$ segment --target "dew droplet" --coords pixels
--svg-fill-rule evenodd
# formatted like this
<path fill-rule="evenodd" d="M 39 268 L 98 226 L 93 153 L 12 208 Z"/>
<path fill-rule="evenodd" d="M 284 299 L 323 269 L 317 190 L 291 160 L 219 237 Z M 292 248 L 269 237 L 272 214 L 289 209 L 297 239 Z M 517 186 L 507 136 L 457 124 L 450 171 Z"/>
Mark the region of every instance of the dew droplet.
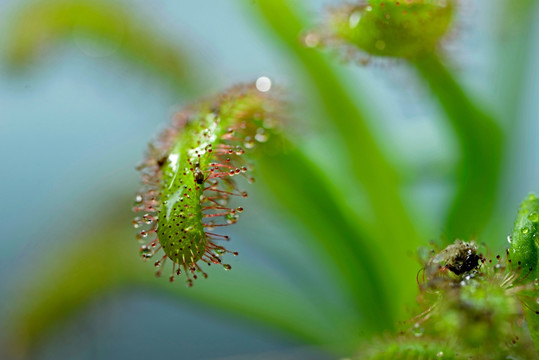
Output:
<path fill-rule="evenodd" d="M 137 194 L 135 198 L 135 203 L 137 204 L 141 204 L 143 200 L 143 199 L 142 195 L 138 194 Z"/>
<path fill-rule="evenodd" d="M 260 128 L 257 130 L 257 134 L 255 136 L 255 140 L 261 143 L 263 143 L 267 141 L 268 140 L 268 136 L 264 129 Z"/>
<path fill-rule="evenodd" d="M 443 357 L 444 353 L 441 351 L 439 352 L 438 352 L 436 356 L 439 358 Z"/>
<path fill-rule="evenodd" d="M 223 264 L 223 267 L 226 271 L 231 270 L 232 266 L 231 268 L 231 265 L 227 264 Z"/>
<path fill-rule="evenodd" d="M 141 224 L 142 219 L 139 217 L 135 217 L 132 222 L 134 228 L 138 228 L 142 225 Z"/>
<path fill-rule="evenodd" d="M 529 233 L 531 231 L 527 228 L 523 228 L 521 231 L 521 233 L 525 235 Z"/>
<path fill-rule="evenodd" d="M 361 19 L 361 13 L 358 11 L 356 11 L 352 13 L 349 18 L 349 27 L 352 29 L 356 27 L 359 23 Z"/>
<path fill-rule="evenodd" d="M 532 212 L 528 215 L 528 219 L 534 222 L 537 222 L 539 219 L 539 214 L 536 212 Z"/>
<path fill-rule="evenodd" d="M 509 242 L 511 245 L 512 241 L 512 237 L 513 236 L 509 235 L 507 237 L 508 244 Z"/>
<path fill-rule="evenodd" d="M 237 222 L 239 218 L 239 215 L 230 213 L 225 216 L 227 224 L 233 224 Z"/>
<path fill-rule="evenodd" d="M 271 89 L 272 83 L 270 78 L 266 76 L 262 76 L 257 79 L 255 84 L 258 91 L 263 92 L 267 92 Z"/>
<path fill-rule="evenodd" d="M 304 38 L 304 43 L 307 47 L 312 48 L 317 47 L 320 43 L 320 38 L 318 34 L 311 32 L 312 33 L 307 33 Z"/>
<path fill-rule="evenodd" d="M 249 149 L 252 149 L 255 145 L 255 143 L 252 137 L 248 136 L 246 136 L 244 142 L 244 146 Z"/>
<path fill-rule="evenodd" d="M 417 337 L 421 337 L 423 335 L 424 331 L 424 330 L 419 323 L 415 323 L 412 329 L 413 334 Z"/>
<path fill-rule="evenodd" d="M 144 221 L 146 224 L 150 224 L 154 221 L 154 217 L 150 214 L 145 214 L 143 217 Z"/>
<path fill-rule="evenodd" d="M 215 253 L 216 256 L 221 256 L 225 254 L 225 251 L 221 249 L 215 249 L 214 253 Z"/>

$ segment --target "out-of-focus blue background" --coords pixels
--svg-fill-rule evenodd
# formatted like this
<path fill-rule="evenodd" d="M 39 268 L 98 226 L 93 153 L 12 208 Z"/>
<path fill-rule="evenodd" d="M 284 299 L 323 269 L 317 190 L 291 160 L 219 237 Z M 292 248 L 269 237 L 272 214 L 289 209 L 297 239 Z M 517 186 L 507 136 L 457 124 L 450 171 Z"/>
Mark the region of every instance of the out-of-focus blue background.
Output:
<path fill-rule="evenodd" d="M 2 206 L 0 212 L 2 223 L 0 242 L 3 254 L 0 265 L 0 306 L 4 311 L 16 308 L 17 303 L 6 303 L 7 295 L 17 291 L 21 280 L 17 275 L 25 271 L 39 273 L 40 269 L 33 267 L 33 261 L 49 253 L 49 249 L 86 226 L 92 226 L 97 238 L 101 231 L 89 216 L 107 207 L 107 197 L 118 192 L 135 193 L 140 180 L 134 166 L 141 159 L 147 143 L 167 123 L 170 116 L 185 99 L 177 98 L 152 76 L 136 70 L 115 57 L 113 50 L 100 48 L 74 37 L 74 41 L 60 45 L 27 71 L 17 74 L 2 66 L 0 72 L 0 137 Z M 200 308 L 190 302 L 181 307 L 152 295 L 128 294 L 106 297 L 63 325 L 36 354 L 36 359 L 140 359 L 157 356 L 165 358 L 207 359 L 264 358 L 326 358 L 324 354 L 262 329 L 249 327 L 233 318 Z M 239 1 L 204 0 L 196 1 L 138 1 L 129 1 L 133 12 L 163 35 L 186 46 L 211 74 L 204 79 L 204 93 L 211 94 L 237 82 L 251 81 L 262 75 L 269 76 L 301 100 L 305 89 L 295 87 L 295 74 L 288 59 L 266 38 Z M 346 68 L 356 82 L 369 89 L 368 100 L 378 112 L 377 135 L 389 145 L 396 162 L 421 167 L 426 159 L 450 167 L 454 161 L 453 144 L 426 93 L 419 89 L 403 64 L 390 62 L 357 69 L 351 65 Z M 489 0 L 469 2 L 447 48 L 464 82 L 477 95 L 493 105 L 506 94 L 490 94 L 491 83 L 498 81 L 498 71 L 489 59 L 495 54 L 491 46 L 498 35 L 485 31 L 496 18 L 489 10 Z M 537 190 L 539 182 L 539 150 L 536 145 L 539 134 L 539 77 L 536 61 L 528 63 L 525 95 L 520 105 L 521 129 L 517 132 L 518 140 L 505 180 L 512 188 L 506 192 L 500 208 L 515 209 L 520 199 L 530 190 Z M 437 215 L 446 204 L 450 187 L 434 177 L 407 190 L 414 211 L 421 212 L 431 224 L 433 240 L 440 232 Z M 254 215 L 239 223 L 235 239 L 255 236 L 270 241 L 277 236 L 291 236 L 280 219 L 263 205 L 257 210 L 253 200 L 249 206 Z M 27 1 L 1 0 L 0 5 L 0 29 L 2 45 L 10 34 L 5 31 L 14 11 Z M 539 27 L 535 25 L 531 59 L 539 58 Z M 323 5 L 336 2 L 316 0 L 308 4 L 316 18 Z M 311 128 L 313 152 L 317 150 L 317 141 L 326 141 L 316 128 Z M 511 217 L 501 218 L 510 230 Z M 10 331 L 8 323 L 0 330 Z M 267 236 L 259 227 L 271 231 Z"/>

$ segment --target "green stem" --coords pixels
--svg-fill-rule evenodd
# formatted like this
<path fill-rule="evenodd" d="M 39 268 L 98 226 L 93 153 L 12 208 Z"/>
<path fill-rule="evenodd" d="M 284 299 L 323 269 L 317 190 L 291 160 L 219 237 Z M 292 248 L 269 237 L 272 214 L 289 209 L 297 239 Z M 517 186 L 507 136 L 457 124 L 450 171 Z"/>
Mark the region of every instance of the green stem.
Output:
<path fill-rule="evenodd" d="M 461 152 L 460 165 L 458 171 L 458 188 L 446 222 L 447 241 L 451 242 L 456 238 L 467 239 L 474 235 L 479 235 L 487 223 L 493 211 L 496 199 L 499 181 L 502 156 L 504 148 L 504 135 L 498 123 L 489 115 L 474 103 L 436 55 L 432 54 L 421 58 L 412 63 L 438 100 L 449 120 L 458 138 Z"/>

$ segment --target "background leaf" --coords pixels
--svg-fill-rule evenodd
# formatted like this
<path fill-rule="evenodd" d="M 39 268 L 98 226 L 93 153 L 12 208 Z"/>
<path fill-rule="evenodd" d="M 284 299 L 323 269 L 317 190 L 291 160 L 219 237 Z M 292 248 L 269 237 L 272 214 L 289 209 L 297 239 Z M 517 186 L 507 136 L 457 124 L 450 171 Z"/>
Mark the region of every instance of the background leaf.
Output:
<path fill-rule="evenodd" d="M 397 321 L 409 318 L 414 311 L 413 299 L 417 292 L 415 249 L 435 237 L 434 225 L 425 223 L 403 199 L 407 188 L 400 176 L 423 180 L 426 175 L 392 159 L 393 137 L 375 133 L 378 123 L 388 120 L 375 117 L 368 99 L 380 94 L 371 84 L 355 83 L 350 70 L 342 68 L 332 56 L 304 46 L 301 37 L 319 15 L 304 9 L 312 3 L 282 0 L 241 1 L 254 30 L 237 37 L 237 43 L 251 44 L 236 56 L 254 59 L 259 50 L 246 35 L 263 34 L 255 40 L 271 49 L 268 63 L 286 64 L 291 76 L 284 81 L 293 103 L 297 98 L 293 92 L 309 89 L 307 101 L 296 107 L 283 143 L 285 150 L 273 148 L 260 158 L 256 169 L 263 184 L 254 191 L 273 205 L 265 210 L 254 203 L 250 211 L 264 218 L 264 210 L 279 216 L 262 225 L 240 222 L 234 231 L 243 234 L 252 226 L 252 235 L 238 236 L 253 253 L 241 254 L 230 273 L 211 268 L 210 278 L 191 289 L 152 276 L 152 266 L 137 259 L 132 230 L 128 228 L 127 202 L 118 194 L 109 197 L 98 213 L 88 210 L 83 219 L 94 218 L 100 231 L 84 232 L 82 228 L 62 242 L 59 236 L 42 231 L 37 239 L 45 245 L 30 273 L 13 276 L 16 290 L 7 301 L 16 311 L 6 323 L 7 344 L 23 355 L 40 355 L 40 346 L 70 318 L 88 310 L 100 297 L 118 293 L 138 294 L 146 293 L 172 300 L 179 305 L 194 304 L 216 314 L 226 314 L 230 320 L 244 319 L 254 328 L 260 325 L 302 343 L 321 345 L 347 357 L 365 340 L 370 341 L 372 335 L 395 330 Z M 451 178 L 446 170 L 436 179 L 443 186 L 457 186 L 457 198 L 452 209 L 445 209 L 439 194 L 451 191 L 436 189 L 422 200 L 408 195 L 407 200 L 450 214 L 445 230 L 453 237 L 480 234 L 490 220 L 490 237 L 477 240 L 500 244 L 505 240 L 498 236 L 507 230 L 500 218 L 508 219 L 508 192 L 530 191 L 518 188 L 516 171 L 506 172 L 509 161 L 522 167 L 519 149 L 515 149 L 515 130 L 522 107 L 527 72 L 524 68 L 533 37 L 525 32 L 532 28 L 536 1 L 502 2 L 506 8 L 498 51 L 503 55 L 488 60 L 499 67 L 498 91 L 507 89 L 490 111 L 464 90 L 456 71 L 445 67 L 449 59 L 429 58 L 415 64 L 418 74 L 429 86 L 453 128 L 461 150 L 459 174 Z M 149 27 L 151 16 L 135 16 L 132 8 L 117 2 L 57 0 L 31 3 L 9 20 L 13 25 L 5 54 L 14 69 L 22 70 L 31 64 L 40 65 L 44 51 L 59 52 L 64 44 L 95 47 L 99 51 L 117 51 L 122 62 L 131 66 L 128 74 L 143 70 L 160 79 L 175 97 L 207 93 L 212 71 L 197 59 L 190 47 L 198 38 L 182 34 L 187 47 Z M 394 73 L 401 71 L 399 65 L 375 66 L 357 70 L 375 74 L 376 86 L 395 87 Z M 218 35 L 229 31 L 240 20 L 227 18 L 228 24 L 213 24 L 210 16 L 218 2 L 204 10 L 203 24 Z M 18 216 L 32 222 L 38 216 L 48 218 L 53 213 L 38 214 L 30 204 Z M 313 132 L 321 128 L 330 130 L 319 137 L 335 136 L 335 142 L 313 141 Z M 398 129 L 406 129 L 409 114 L 404 111 L 398 120 Z M 62 223 L 82 221 L 66 214 L 60 215 Z M 205 55 L 221 59 L 223 53 L 212 49 Z M 499 173 L 509 173 L 500 191 Z M 71 202 L 78 208 L 86 208 L 86 204 L 75 198 Z M 274 227 L 288 236 L 269 236 Z M 81 168 L 87 165 L 86 154 L 79 154 Z M 63 162 L 61 154 L 43 163 Z M 26 185 L 25 192 L 31 195 L 37 184 Z M 101 189 L 85 188 L 80 191 L 101 194 Z M 16 160 L 5 167 L 29 161 L 25 157 Z M 39 117 L 27 120 L 33 126 L 41 123 Z M 427 161 L 435 161 L 431 154 L 422 154 Z M 118 178 L 121 169 L 106 176 Z M 11 130 L 0 121 L 0 131 Z M 32 203 L 33 199 L 21 196 L 22 202 Z M 230 67 L 221 71 L 228 80 Z M 103 211 L 116 201 L 119 207 Z M 429 100 L 418 102 L 419 106 L 429 106 Z M 65 166 L 67 171 L 77 171 L 76 166 Z M 59 183 L 62 191 L 68 191 L 66 183 Z M 224 50 L 227 54 L 236 51 L 236 47 Z M 98 176 L 90 172 L 86 175 L 93 180 Z M 392 90 L 409 89 L 407 84 Z M 69 99 L 61 106 L 72 107 Z M 496 202 L 499 210 L 491 215 Z M 489 10 L 499 5 L 488 3 Z M 12 147 L 4 153 L 15 154 Z M 106 156 L 117 157 L 113 150 Z M 284 69 L 271 70 L 278 75 Z"/>
<path fill-rule="evenodd" d="M 368 204 L 376 219 L 368 230 L 368 242 L 374 247 L 378 261 L 384 265 L 391 292 L 405 302 L 413 297 L 414 289 L 405 284 L 404 278 L 413 278 L 415 271 L 415 260 L 408 254 L 420 244 L 418 232 L 405 209 L 399 190 L 399 180 L 395 171 L 374 139 L 367 123 L 367 113 L 352 100 L 340 77 L 324 56 L 299 44 L 300 36 L 309 26 L 298 8 L 300 2 L 294 2 L 294 6 L 286 0 L 260 0 L 256 4 L 246 3 L 255 13 L 259 13 L 270 26 L 272 38 L 285 48 L 296 61 L 298 71 L 302 72 L 305 79 L 315 90 L 329 117 L 328 122 L 334 124 L 343 142 L 346 154 L 354 154 L 354 160 L 348 165 L 354 177 L 364 189 Z M 393 308 L 394 318 L 402 316 L 402 309 Z"/>
<path fill-rule="evenodd" d="M 92 41 L 98 45 L 108 48 L 121 54 L 123 59 L 154 73 L 175 90 L 183 94 L 197 93 L 203 88 L 204 72 L 195 62 L 190 55 L 176 44 L 172 44 L 155 32 L 139 24 L 141 20 L 133 16 L 128 8 L 117 2 L 53 0 L 30 3 L 20 11 L 14 19 L 6 51 L 7 60 L 15 68 L 38 61 L 45 50 L 58 50 L 52 45 L 70 39 L 79 39 Z"/>
<path fill-rule="evenodd" d="M 497 197 L 502 156 L 505 146 L 504 133 L 495 119 L 485 113 L 464 91 L 435 54 L 419 59 L 413 63 L 420 74 L 440 103 L 458 138 L 461 152 L 456 195 L 448 216 L 446 227 L 446 243 L 450 243 L 456 238 L 466 239 L 480 235 L 492 214 Z"/>

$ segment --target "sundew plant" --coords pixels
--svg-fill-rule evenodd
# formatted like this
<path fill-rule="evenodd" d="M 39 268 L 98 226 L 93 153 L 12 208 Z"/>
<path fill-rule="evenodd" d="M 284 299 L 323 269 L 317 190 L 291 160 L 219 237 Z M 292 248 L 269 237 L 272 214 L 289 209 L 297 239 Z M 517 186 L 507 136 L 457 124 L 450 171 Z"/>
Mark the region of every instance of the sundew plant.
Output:
<path fill-rule="evenodd" d="M 224 75 L 217 86 L 205 77 L 214 70 L 198 55 L 187 33 L 180 44 L 164 35 L 125 1 L 51 0 L 18 3 L 9 19 L 2 52 L 5 68 L 18 76 L 34 76 L 43 60 L 56 61 L 75 43 L 89 43 L 101 52 L 110 50 L 116 67 L 154 79 L 178 107 L 135 150 L 140 160 L 127 176 L 140 185 L 103 194 L 104 207 L 85 216 L 100 228 L 97 233 L 84 227 L 35 257 L 32 273 L 18 275 L 22 282 L 9 294 L 10 312 L 2 313 L 5 353 L 14 358 L 37 358 L 52 334 L 111 294 L 140 295 L 170 299 L 173 304 L 193 306 L 305 347 L 324 357 L 359 359 L 536 359 L 539 348 L 539 208 L 536 161 L 521 160 L 533 152 L 523 144 L 523 133 L 536 140 L 534 121 L 525 123 L 524 109 L 535 21 L 539 15 L 536 0 L 379 0 L 331 1 L 321 7 L 297 0 L 233 1 L 249 22 L 250 30 L 284 64 L 282 73 L 251 75 L 229 82 Z M 477 34 L 490 56 L 480 56 L 485 87 L 466 80 L 468 61 L 475 56 L 470 34 Z M 441 144 L 406 130 L 414 112 L 420 113 Z M 201 357 L 210 335 L 194 333 L 192 349 L 175 348 L 175 357 Z M 189 327 L 166 320 L 154 328 L 166 332 Z M 414 152 L 407 148 L 423 140 L 427 143 Z M 158 340 L 143 346 L 159 351 Z M 154 308 L 141 315 L 150 322 Z"/>

